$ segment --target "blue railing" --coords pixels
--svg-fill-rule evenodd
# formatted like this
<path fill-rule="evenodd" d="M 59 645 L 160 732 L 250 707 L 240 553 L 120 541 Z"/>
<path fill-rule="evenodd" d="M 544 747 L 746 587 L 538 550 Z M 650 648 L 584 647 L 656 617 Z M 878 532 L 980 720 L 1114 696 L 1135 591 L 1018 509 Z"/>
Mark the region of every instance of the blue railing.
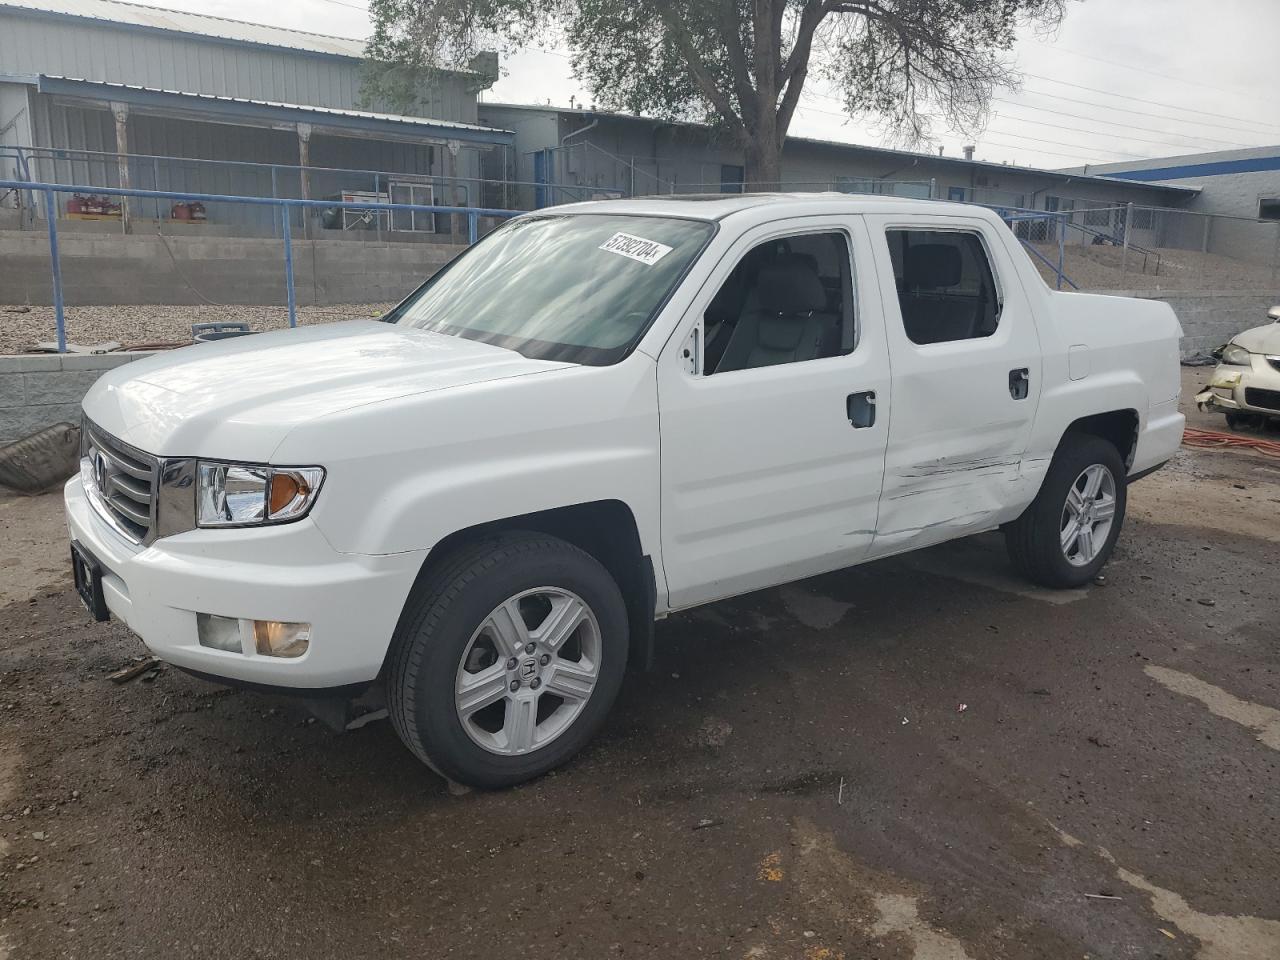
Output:
<path fill-rule="evenodd" d="M 66 352 L 65 321 L 58 239 L 56 193 L 66 193 L 206 203 L 224 202 L 277 207 L 282 230 L 289 327 L 296 327 L 296 302 L 293 269 L 291 208 L 352 209 L 370 211 L 397 211 L 466 216 L 468 225 L 468 243 L 476 243 L 479 233 L 480 217 L 507 218 L 519 215 L 521 211 L 491 208 L 425 205 L 251 197 L 184 192 L 133 190 L 95 186 L 56 184 L 25 180 L 0 180 L 0 189 L 11 189 L 42 196 L 45 205 L 51 264 L 58 351 Z"/>
<path fill-rule="evenodd" d="M 1064 274 L 1065 259 L 1066 231 L 1070 225 L 1070 212 L 1024 210 L 1000 206 L 991 207 L 1016 234 L 1015 223 L 1055 223 L 1058 251 L 1058 258 L 1056 264 L 1035 247 L 1028 238 L 1017 237 L 1028 252 L 1054 272 L 1056 280 L 1056 289 L 1061 290 L 1064 282 L 1077 291 L 1079 286 Z"/>

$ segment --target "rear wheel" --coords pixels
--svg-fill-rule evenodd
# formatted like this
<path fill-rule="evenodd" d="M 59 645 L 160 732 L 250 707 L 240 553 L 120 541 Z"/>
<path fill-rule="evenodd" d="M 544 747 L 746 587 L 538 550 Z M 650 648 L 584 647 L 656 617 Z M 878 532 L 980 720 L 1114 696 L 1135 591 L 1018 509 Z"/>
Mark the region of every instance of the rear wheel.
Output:
<path fill-rule="evenodd" d="M 418 757 L 450 780 L 481 788 L 507 787 L 543 774 L 572 758 L 601 726 L 619 690 L 627 659 L 628 627 L 624 601 L 612 577 L 594 558 L 565 541 L 544 535 L 516 533 L 472 544 L 447 559 L 415 589 L 396 635 L 387 680 L 388 711 L 399 736 Z"/>
<path fill-rule="evenodd" d="M 1005 526 L 1006 545 L 1014 565 L 1033 582 L 1053 588 L 1079 587 L 1093 579 L 1110 557 L 1122 526 L 1127 502 L 1126 471 L 1117 449 L 1108 441 L 1088 434 L 1068 434 L 1059 446 L 1038 497 L 1017 520 Z"/>

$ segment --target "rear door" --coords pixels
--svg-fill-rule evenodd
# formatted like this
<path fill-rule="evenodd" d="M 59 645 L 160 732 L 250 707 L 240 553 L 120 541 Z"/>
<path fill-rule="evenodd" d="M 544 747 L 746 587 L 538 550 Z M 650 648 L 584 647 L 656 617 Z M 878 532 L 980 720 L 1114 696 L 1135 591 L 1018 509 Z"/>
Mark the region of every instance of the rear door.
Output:
<path fill-rule="evenodd" d="M 685 607 L 852 564 L 865 557 L 874 536 L 890 410 L 888 351 L 868 240 L 859 216 L 802 218 L 768 224 L 746 232 L 717 265 L 658 359 L 658 382 L 662 459 L 662 560 L 672 608 Z"/>
<path fill-rule="evenodd" d="M 889 431 L 882 499 L 872 556 L 886 555 L 975 532 L 1014 518 L 1022 507 L 1022 485 L 1017 482 L 1036 411 L 1041 381 L 1040 345 L 1029 302 L 1009 258 L 1007 229 L 979 218 L 867 216 L 884 305 L 887 340 L 893 374 L 894 408 Z"/>

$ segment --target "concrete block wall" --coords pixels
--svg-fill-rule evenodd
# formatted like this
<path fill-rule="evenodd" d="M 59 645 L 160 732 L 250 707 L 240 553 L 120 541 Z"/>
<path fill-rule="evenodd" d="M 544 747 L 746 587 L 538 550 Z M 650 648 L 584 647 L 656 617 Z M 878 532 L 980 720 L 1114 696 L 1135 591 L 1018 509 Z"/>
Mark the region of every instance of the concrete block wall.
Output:
<path fill-rule="evenodd" d="M 1267 312 L 1270 307 L 1280 304 L 1280 290 L 1228 291 L 1098 291 L 1116 296 L 1126 296 L 1165 301 L 1172 306 L 1183 328 L 1181 351 L 1183 358 L 1209 352 L 1242 331 L 1269 323 Z"/>
<path fill-rule="evenodd" d="M 80 402 L 94 382 L 107 370 L 152 354 L 143 350 L 95 355 L 63 354 L 0 356 L 0 447 L 60 422 L 80 423 Z"/>
<path fill-rule="evenodd" d="M 204 303 L 273 305 L 286 303 L 282 240 L 264 238 L 66 233 L 60 236 L 64 302 L 70 306 L 94 304 L 151 304 L 192 305 Z M 464 246 L 421 242 L 378 242 L 321 239 L 293 241 L 295 292 L 299 304 L 397 302 L 461 251 Z M 39 231 L 0 231 L 0 303 L 51 304 L 52 287 L 47 236 Z"/>

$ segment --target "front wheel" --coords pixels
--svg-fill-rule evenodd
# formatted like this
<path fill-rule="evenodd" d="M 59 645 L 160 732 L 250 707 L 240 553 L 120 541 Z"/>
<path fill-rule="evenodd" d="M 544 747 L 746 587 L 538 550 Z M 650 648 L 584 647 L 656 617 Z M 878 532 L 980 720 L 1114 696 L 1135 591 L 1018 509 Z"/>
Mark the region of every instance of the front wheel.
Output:
<path fill-rule="evenodd" d="M 397 733 L 414 754 L 448 779 L 474 787 L 499 788 L 534 778 L 564 763 L 581 749 L 601 726 L 618 692 L 627 662 L 628 624 L 624 601 L 614 580 L 596 559 L 567 542 L 543 534 L 514 533 L 472 544 L 449 557 L 414 590 L 394 640 L 387 682 L 389 714 Z"/>
<path fill-rule="evenodd" d="M 1076 588 L 1090 582 L 1109 559 L 1123 524 L 1127 500 L 1126 471 L 1117 449 L 1105 439 L 1085 434 L 1067 434 L 1058 449 L 1037 498 L 1018 519 L 1005 526 L 1006 543 L 1013 564 L 1034 583 L 1053 588 Z"/>

